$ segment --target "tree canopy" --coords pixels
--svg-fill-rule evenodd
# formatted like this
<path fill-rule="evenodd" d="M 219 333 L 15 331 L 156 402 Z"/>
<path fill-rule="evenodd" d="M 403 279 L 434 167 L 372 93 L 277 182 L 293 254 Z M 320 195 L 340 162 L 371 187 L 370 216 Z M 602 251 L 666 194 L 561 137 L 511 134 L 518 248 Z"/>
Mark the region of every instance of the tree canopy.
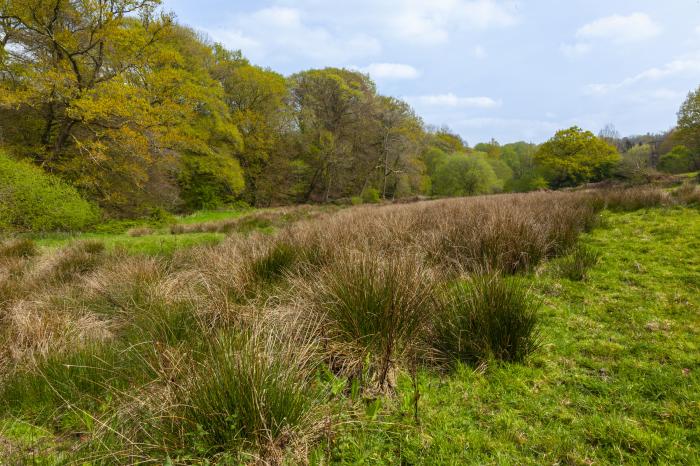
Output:
<path fill-rule="evenodd" d="M 542 169 L 552 188 L 558 188 L 577 185 L 585 182 L 598 181 L 610 175 L 620 159 L 620 155 L 615 147 L 595 136 L 592 132 L 583 130 L 576 126 L 557 132 L 554 137 L 542 145 L 533 156 Z"/>

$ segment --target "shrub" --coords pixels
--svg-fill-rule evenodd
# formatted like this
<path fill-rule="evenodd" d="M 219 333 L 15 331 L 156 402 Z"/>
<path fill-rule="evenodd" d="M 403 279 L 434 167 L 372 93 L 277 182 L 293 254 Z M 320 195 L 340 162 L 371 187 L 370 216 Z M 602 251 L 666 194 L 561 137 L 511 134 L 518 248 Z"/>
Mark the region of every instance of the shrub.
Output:
<path fill-rule="evenodd" d="M 540 302 L 531 295 L 525 282 L 516 278 L 505 278 L 498 274 L 484 274 L 470 277 L 467 281 L 458 283 L 444 292 L 439 308 L 434 317 L 432 340 L 433 347 L 444 360 L 453 363 L 459 361 L 469 363 L 476 363 L 493 358 L 508 361 L 522 361 L 537 345 L 537 325 Z"/>
<path fill-rule="evenodd" d="M 344 370 L 357 378 L 366 372 L 381 389 L 391 386 L 391 372 L 395 364 L 416 351 L 420 335 L 424 330 L 432 308 L 434 283 L 432 275 L 419 258 L 408 255 L 387 257 L 377 254 L 362 254 L 358 253 L 339 258 L 321 271 L 316 280 L 312 280 L 311 290 L 316 312 L 312 318 L 321 322 L 329 343 L 330 358 Z"/>
<path fill-rule="evenodd" d="M 374 188 L 366 188 L 362 193 L 362 202 L 371 204 L 374 203 L 379 203 L 381 198 L 381 194 L 379 190 Z"/>
<path fill-rule="evenodd" d="M 590 268 L 597 264 L 600 258 L 599 254 L 594 250 L 583 245 L 579 245 L 573 250 L 571 254 L 563 258 L 558 262 L 557 267 L 559 274 L 563 277 L 573 281 L 581 281 L 585 279 Z"/>
<path fill-rule="evenodd" d="M 76 190 L 59 179 L 26 162 L 16 161 L 0 153 L 0 228 L 29 231 L 78 230 L 95 223 L 99 220 L 99 212 L 97 208 L 83 199 Z"/>

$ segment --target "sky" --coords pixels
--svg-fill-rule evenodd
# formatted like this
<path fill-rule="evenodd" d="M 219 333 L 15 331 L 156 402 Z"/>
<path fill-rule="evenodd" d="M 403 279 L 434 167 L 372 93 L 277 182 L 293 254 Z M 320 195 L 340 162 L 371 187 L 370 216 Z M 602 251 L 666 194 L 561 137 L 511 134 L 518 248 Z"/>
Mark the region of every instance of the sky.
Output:
<path fill-rule="evenodd" d="M 689 91 L 700 86 L 700 0 L 264 0 L 164 0 L 164 8 L 177 16 L 178 20 L 231 49 L 240 49 L 253 63 L 288 75 L 311 68 L 346 67 L 369 73 L 381 93 L 407 100 L 428 125 L 448 127 L 472 145 L 493 138 L 503 143 L 521 140 L 538 143 L 550 138 L 556 130 L 576 125 L 595 132 L 611 122 L 622 135 L 666 131 L 675 125 L 677 111 Z"/>

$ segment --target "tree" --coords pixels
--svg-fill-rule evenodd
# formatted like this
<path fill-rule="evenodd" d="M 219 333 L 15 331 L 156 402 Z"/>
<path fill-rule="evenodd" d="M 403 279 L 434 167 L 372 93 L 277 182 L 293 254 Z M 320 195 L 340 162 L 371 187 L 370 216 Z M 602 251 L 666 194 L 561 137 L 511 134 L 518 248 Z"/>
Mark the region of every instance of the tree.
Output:
<path fill-rule="evenodd" d="M 237 127 L 243 138 L 243 149 L 238 156 L 244 171 L 246 187 L 244 196 L 247 201 L 254 205 L 268 205 L 275 196 L 275 191 L 284 188 L 274 181 L 271 170 L 284 170 L 286 167 L 270 165 L 274 162 L 282 162 L 276 156 L 280 148 L 285 131 L 290 119 L 290 113 L 285 105 L 288 92 L 286 79 L 280 74 L 250 64 L 241 56 L 240 52 L 230 52 L 218 44 L 215 48 L 216 63 L 212 74 L 223 86 L 225 98 L 233 122 Z"/>
<path fill-rule="evenodd" d="M 467 143 L 464 141 L 462 137 L 454 133 L 448 127 L 443 127 L 432 133 L 430 139 L 429 144 L 447 153 L 464 153 L 468 151 Z"/>
<path fill-rule="evenodd" d="M 420 143 L 423 136 L 422 123 L 408 104 L 395 98 L 389 97 L 377 96 L 375 100 L 375 112 L 379 139 L 380 137 L 378 166 L 380 171 L 381 198 L 386 199 L 390 193 L 394 196 L 397 190 L 398 184 L 402 180 L 410 186 L 405 187 L 405 191 L 420 190 L 421 176 L 425 169 L 419 162 Z"/>
<path fill-rule="evenodd" d="M 551 187 L 558 188 L 577 185 L 588 182 L 601 180 L 610 175 L 612 171 L 621 158 L 617 149 L 606 142 L 598 138 L 593 133 L 574 127 L 564 130 L 558 131 L 554 137 L 542 145 L 534 155 L 536 162 L 542 167 Z"/>
<path fill-rule="evenodd" d="M 675 136 L 687 147 L 693 151 L 700 152 L 700 86 L 697 90 L 690 92 L 678 112 L 677 134 Z"/>
<path fill-rule="evenodd" d="M 632 147 L 621 155 L 621 159 L 619 164 L 615 171 L 616 176 L 631 181 L 641 183 L 648 181 L 650 175 L 652 170 L 651 163 L 652 149 L 650 144 L 640 144 Z"/>
<path fill-rule="evenodd" d="M 498 191 L 503 188 L 503 184 L 499 181 L 491 166 L 483 155 L 452 154 L 437 169 L 432 181 L 432 189 L 433 195 L 442 196 L 467 196 L 492 193 Z"/>
<path fill-rule="evenodd" d="M 700 156 L 694 154 L 686 147 L 682 145 L 678 145 L 669 152 L 661 157 L 658 165 L 658 169 L 665 172 L 675 174 L 687 173 L 700 168 Z"/>
<path fill-rule="evenodd" d="M 307 170 L 306 185 L 299 194 L 300 201 L 319 200 L 325 201 L 338 197 L 349 197 L 362 190 L 357 189 L 372 172 L 374 159 L 365 148 L 368 143 L 366 130 L 367 118 L 372 112 L 372 100 L 376 93 L 375 85 L 368 77 L 360 73 L 336 68 L 328 68 L 320 70 L 310 70 L 290 76 L 291 103 L 297 134 L 296 148 L 300 161 Z"/>
<path fill-rule="evenodd" d="M 210 179 L 219 186 L 221 194 L 236 194 L 242 187 L 242 174 L 235 155 L 241 147 L 241 138 L 223 100 L 223 92 L 211 77 L 212 50 L 191 30 L 175 25 L 170 17 L 153 13 L 160 0 L 5 0 L 0 5 L 0 106 L 3 110 L 0 125 L 5 142 L 11 151 L 68 180 L 113 213 L 132 216 L 155 204 L 175 208 L 180 205 L 180 191 L 185 192 L 188 204 L 197 205 L 189 185 L 177 185 L 188 178 Z M 202 177 L 194 172 L 181 177 L 183 171 L 198 167 L 217 167 Z"/>

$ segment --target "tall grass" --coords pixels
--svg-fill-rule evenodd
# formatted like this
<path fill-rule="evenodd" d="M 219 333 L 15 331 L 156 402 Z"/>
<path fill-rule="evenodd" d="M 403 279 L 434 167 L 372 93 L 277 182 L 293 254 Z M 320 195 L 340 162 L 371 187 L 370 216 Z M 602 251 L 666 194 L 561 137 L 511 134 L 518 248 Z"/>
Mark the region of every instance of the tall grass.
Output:
<path fill-rule="evenodd" d="M 392 383 L 392 369 L 406 357 L 415 352 L 432 310 L 435 279 L 432 272 L 422 264 L 420 258 L 409 256 L 372 256 L 361 254 L 350 254 L 344 258 L 336 261 L 320 271 L 308 286 L 314 306 L 313 319 L 317 319 L 324 331 L 331 359 L 345 371 L 356 377 L 368 372 L 372 382 L 382 389 L 389 387 Z"/>
<path fill-rule="evenodd" d="M 20 239 L 11 240 L 0 244 L 0 258 L 27 258 L 35 256 L 39 253 L 37 246 L 31 239 L 19 238 Z"/>
<path fill-rule="evenodd" d="M 572 250 L 570 254 L 560 259 L 556 265 L 557 270 L 561 276 L 573 281 L 579 281 L 584 280 L 587 276 L 588 270 L 599 262 L 600 256 L 598 252 L 584 245 L 578 245 Z"/>
<path fill-rule="evenodd" d="M 521 361 L 537 347 L 537 330 L 540 301 L 531 295 L 527 285 L 522 279 L 504 277 L 497 273 L 489 273 L 471 276 L 451 287 L 445 292 L 439 309 L 434 316 L 433 332 L 430 336 L 433 347 L 446 362 L 457 362 L 476 363 L 494 358 L 506 361 Z"/>
<path fill-rule="evenodd" d="M 179 434 L 185 448 L 194 434 L 201 450 L 203 445 L 207 455 L 253 447 L 273 453 L 312 431 L 315 422 L 314 415 L 322 399 L 313 377 L 315 366 L 312 346 L 282 339 L 258 328 L 241 334 L 222 334 L 212 342 L 205 360 L 200 363 L 190 383 L 185 384 L 182 394 L 182 411 L 177 417 L 181 427 Z"/>
<path fill-rule="evenodd" d="M 594 191 L 588 193 L 589 201 L 602 208 L 604 208 L 615 211 L 631 211 L 668 205 L 670 200 L 669 195 L 660 188 L 649 186 L 638 186 L 640 187 L 617 188 Z"/>

